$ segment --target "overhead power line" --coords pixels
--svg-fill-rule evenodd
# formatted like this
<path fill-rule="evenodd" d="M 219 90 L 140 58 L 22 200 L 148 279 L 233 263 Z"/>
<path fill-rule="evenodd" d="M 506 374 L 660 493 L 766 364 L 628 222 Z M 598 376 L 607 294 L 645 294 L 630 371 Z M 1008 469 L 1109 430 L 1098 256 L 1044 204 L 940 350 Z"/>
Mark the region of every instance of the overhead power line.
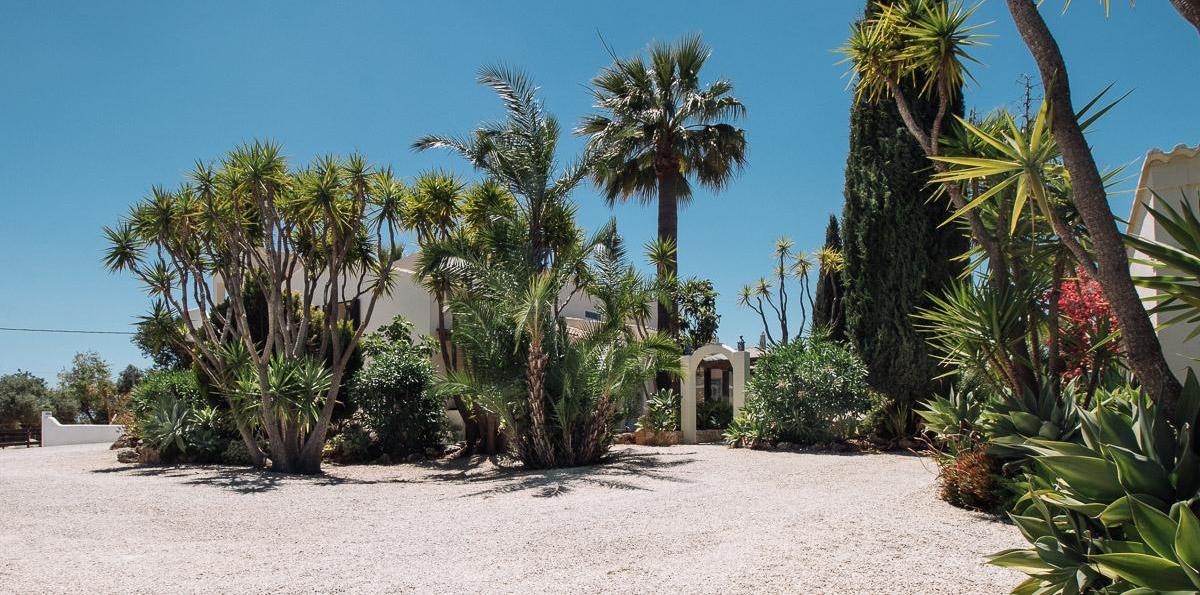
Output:
<path fill-rule="evenodd" d="M 8 327 L 0 327 L 0 331 L 25 332 L 52 333 L 85 334 L 125 335 L 131 335 L 135 333 L 128 331 L 115 331 L 93 330 L 69 329 L 48 329 L 30 328 Z"/>

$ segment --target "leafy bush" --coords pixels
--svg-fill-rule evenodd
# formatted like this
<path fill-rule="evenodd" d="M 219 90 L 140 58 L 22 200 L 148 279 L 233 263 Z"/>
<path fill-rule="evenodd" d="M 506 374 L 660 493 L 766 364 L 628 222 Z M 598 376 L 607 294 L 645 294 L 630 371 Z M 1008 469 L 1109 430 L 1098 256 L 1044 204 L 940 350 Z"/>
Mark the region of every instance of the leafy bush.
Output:
<path fill-rule="evenodd" d="M 661 389 L 646 400 L 646 412 L 637 420 L 637 429 L 657 432 L 668 431 L 674 431 L 679 429 L 679 415 L 681 400 L 680 396 L 669 389 Z"/>
<path fill-rule="evenodd" d="M 765 400 L 759 399 L 749 399 L 723 433 L 723 438 L 728 445 L 736 447 L 757 448 L 777 434 L 774 430 L 775 425 L 769 418 L 769 413 Z"/>
<path fill-rule="evenodd" d="M 1102 395 L 1094 410 L 1079 412 L 1081 442 L 1029 438 L 1026 447 L 1035 453 L 1033 470 L 1027 477 L 1028 491 L 1010 515 L 1033 547 L 1002 551 L 990 560 L 994 565 L 1015 568 L 1031 576 L 1013 592 L 1140 592 L 1200 590 L 1200 525 L 1194 511 L 1200 495 L 1200 385 L 1190 371 L 1173 418 L 1132 389 Z"/>
<path fill-rule="evenodd" d="M 369 432 L 360 423 L 351 423 L 331 438 L 325 445 L 325 456 L 332 460 L 345 463 L 364 462 L 371 460 L 380 454 L 374 440 Z"/>
<path fill-rule="evenodd" d="M 733 411 L 731 403 L 727 401 L 705 401 L 697 403 L 697 429 L 702 430 L 722 430 L 727 428 L 731 422 L 733 417 Z"/>
<path fill-rule="evenodd" d="M 45 380 L 24 370 L 0 376 L 0 428 L 27 426 L 39 426 L 41 411 L 50 411 L 62 423 L 75 423 L 80 416 L 80 402 L 75 395 L 67 391 L 57 390 L 49 388 Z"/>
<path fill-rule="evenodd" d="M 362 342 L 364 351 L 371 359 L 369 364 L 356 373 L 349 387 L 349 399 L 358 410 L 358 418 L 366 430 L 373 434 L 375 449 L 393 456 L 409 454 L 439 444 L 442 437 L 445 416 L 443 400 L 428 390 L 434 376 L 428 346 L 415 344 L 410 338 L 411 324 L 400 317 Z"/>
<path fill-rule="evenodd" d="M 44 379 L 35 376 L 28 372 L 19 371 L 15 373 L 0 376 L 0 427 L 37 426 L 42 408 L 49 408 L 52 398 L 52 391 L 48 388 Z M 67 418 L 58 418 L 67 423 L 74 421 L 74 416 Z"/>
<path fill-rule="evenodd" d="M 817 341 L 798 341 L 773 349 L 759 360 L 748 383 L 748 401 L 726 433 L 726 440 L 732 444 L 750 445 L 759 441 L 784 441 L 796 443 L 810 443 L 848 438 L 856 433 L 861 418 L 871 407 L 870 391 L 865 381 L 866 367 L 847 347 L 837 343 Z"/>
<path fill-rule="evenodd" d="M 200 390 L 195 374 L 189 371 L 155 371 L 146 376 L 131 394 L 131 408 L 134 421 L 132 432 L 151 446 L 159 450 L 164 460 L 178 459 L 199 462 L 218 462 L 231 439 L 241 439 L 230 429 L 222 412 L 209 404 Z"/>

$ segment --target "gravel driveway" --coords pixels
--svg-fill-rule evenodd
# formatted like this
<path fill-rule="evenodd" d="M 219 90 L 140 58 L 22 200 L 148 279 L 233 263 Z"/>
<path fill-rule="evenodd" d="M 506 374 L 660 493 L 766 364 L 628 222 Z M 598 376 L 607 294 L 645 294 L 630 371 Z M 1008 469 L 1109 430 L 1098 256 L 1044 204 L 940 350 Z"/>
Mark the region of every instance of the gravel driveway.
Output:
<path fill-rule="evenodd" d="M 1022 579 L 1017 573 L 984 565 L 983 555 L 1023 543 L 1015 528 L 938 501 L 932 462 L 914 456 L 809 454 L 732 450 L 719 446 L 617 447 L 613 463 L 596 467 L 528 473 L 484 461 L 394 465 L 329 467 L 324 477 L 300 478 L 230 467 L 137 467 L 116 463 L 114 452 L 95 446 L 0 450 L 0 592 L 171 592 L 600 592 L 1005 593 Z"/>

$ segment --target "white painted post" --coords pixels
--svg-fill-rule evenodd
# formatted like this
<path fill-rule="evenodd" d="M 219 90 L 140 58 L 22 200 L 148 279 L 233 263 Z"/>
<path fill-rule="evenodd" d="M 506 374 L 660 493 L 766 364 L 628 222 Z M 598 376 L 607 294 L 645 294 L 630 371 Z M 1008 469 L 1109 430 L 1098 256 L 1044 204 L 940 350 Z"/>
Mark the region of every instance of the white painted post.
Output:
<path fill-rule="evenodd" d="M 681 356 L 682 366 L 680 424 L 682 435 L 681 444 L 696 444 L 697 440 L 696 427 L 696 397 L 695 374 L 696 370 L 694 360 L 696 354 Z"/>
<path fill-rule="evenodd" d="M 735 417 L 745 403 L 745 392 L 746 378 L 750 365 L 750 354 L 745 351 L 738 351 L 728 355 L 732 366 L 731 404 L 733 409 L 733 413 Z"/>

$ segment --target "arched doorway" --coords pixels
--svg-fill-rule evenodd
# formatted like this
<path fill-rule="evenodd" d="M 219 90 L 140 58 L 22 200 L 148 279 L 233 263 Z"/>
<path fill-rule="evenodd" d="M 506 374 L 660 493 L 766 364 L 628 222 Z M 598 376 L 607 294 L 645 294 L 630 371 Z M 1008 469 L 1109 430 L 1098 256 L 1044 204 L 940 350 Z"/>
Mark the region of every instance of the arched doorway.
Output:
<path fill-rule="evenodd" d="M 740 351 L 718 343 L 711 343 L 698 348 L 692 354 L 681 356 L 681 398 L 680 425 L 683 444 L 695 444 L 697 440 L 696 421 L 696 372 L 704 359 L 713 356 L 722 356 L 729 361 L 732 368 L 732 376 L 730 384 L 730 400 L 735 417 L 744 404 L 745 396 L 745 385 L 750 365 L 750 352 Z"/>

